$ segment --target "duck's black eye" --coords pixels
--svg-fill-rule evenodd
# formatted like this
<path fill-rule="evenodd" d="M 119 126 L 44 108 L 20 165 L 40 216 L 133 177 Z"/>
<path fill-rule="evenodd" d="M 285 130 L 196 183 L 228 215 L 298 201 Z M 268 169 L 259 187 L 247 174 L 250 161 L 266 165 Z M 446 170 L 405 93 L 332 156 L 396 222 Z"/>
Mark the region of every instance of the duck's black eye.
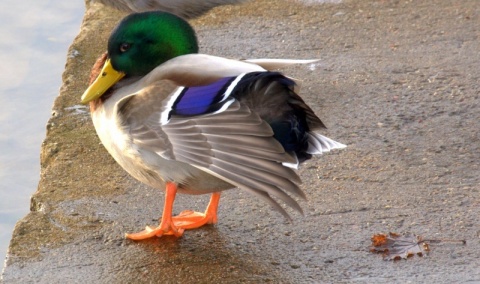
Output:
<path fill-rule="evenodd" d="M 131 45 L 130 43 L 122 43 L 120 46 L 120 50 L 122 53 L 128 51 L 130 49 Z"/>

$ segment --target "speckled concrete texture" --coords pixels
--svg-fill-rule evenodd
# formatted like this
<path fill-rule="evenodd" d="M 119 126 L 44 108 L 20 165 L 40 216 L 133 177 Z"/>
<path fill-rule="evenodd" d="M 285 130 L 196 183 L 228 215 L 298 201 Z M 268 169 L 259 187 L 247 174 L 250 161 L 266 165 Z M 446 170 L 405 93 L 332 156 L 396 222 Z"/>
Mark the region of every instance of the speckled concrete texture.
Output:
<path fill-rule="evenodd" d="M 87 85 L 89 70 L 95 59 L 104 51 L 109 33 L 122 14 L 97 4 L 89 6 L 79 35 L 70 49 L 60 94 L 55 102 L 42 152 L 41 182 L 32 200 L 31 212 L 17 224 L 2 277 L 4 283 L 395 283 L 480 283 L 480 38 L 480 7 L 477 0 L 454 1 L 450 0 L 348 0 L 319 4 L 314 1 L 256 0 L 243 5 L 222 7 L 191 23 L 197 31 L 203 53 L 235 58 L 320 58 L 317 64 L 286 68 L 283 72 L 302 81 L 301 94 L 328 126 L 326 135 L 348 145 L 346 149 L 329 153 L 308 161 L 299 171 L 308 201 L 300 201 L 306 216 L 293 213 L 294 223 L 290 223 L 262 202 L 239 190 L 226 191 L 221 200 L 218 225 L 186 232 L 181 239 L 167 237 L 141 242 L 126 241 L 124 234 L 157 222 L 162 210 L 163 193 L 144 186 L 128 176 L 105 151 L 96 136 L 86 108 L 79 105 L 79 99 Z M 396 262 L 383 261 L 381 256 L 368 252 L 372 234 L 391 232 L 411 232 L 432 239 L 466 239 L 466 245 L 448 243 L 432 244 L 430 255 Z M 203 210 L 209 197 L 179 196 L 175 206 L 176 214 L 186 208 Z"/>

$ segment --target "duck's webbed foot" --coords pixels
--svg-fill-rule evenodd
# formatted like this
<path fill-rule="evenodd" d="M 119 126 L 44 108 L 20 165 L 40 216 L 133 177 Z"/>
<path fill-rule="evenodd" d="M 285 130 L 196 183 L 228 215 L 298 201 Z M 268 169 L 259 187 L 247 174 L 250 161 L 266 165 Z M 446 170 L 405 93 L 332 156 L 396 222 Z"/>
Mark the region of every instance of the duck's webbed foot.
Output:
<path fill-rule="evenodd" d="M 156 227 L 147 226 L 143 231 L 136 233 L 126 234 L 125 237 L 134 240 L 141 240 L 153 237 L 160 237 L 164 235 L 173 235 L 177 237 L 181 237 L 185 229 L 193 229 L 198 228 L 206 224 L 215 224 L 217 221 L 217 211 L 220 197 L 220 193 L 213 193 L 205 213 L 196 212 L 191 210 L 184 210 L 177 216 L 172 216 L 173 203 L 174 201 L 177 189 L 176 185 L 172 183 L 167 183 L 166 190 L 165 203 L 161 221 L 159 226 L 155 228 Z"/>

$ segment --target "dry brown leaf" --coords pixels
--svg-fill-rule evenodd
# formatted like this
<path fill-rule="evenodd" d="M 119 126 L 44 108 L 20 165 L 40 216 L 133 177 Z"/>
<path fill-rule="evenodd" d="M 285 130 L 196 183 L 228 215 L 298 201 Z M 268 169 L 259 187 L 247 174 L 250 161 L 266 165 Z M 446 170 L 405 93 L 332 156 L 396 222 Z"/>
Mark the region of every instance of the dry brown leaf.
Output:
<path fill-rule="evenodd" d="M 382 253 L 385 260 L 395 260 L 406 259 L 416 254 L 422 257 L 430 251 L 429 244 L 425 242 L 421 236 L 417 236 L 412 234 L 404 236 L 394 233 L 389 233 L 388 235 L 384 234 L 378 234 L 374 235 L 371 239 L 372 243 L 371 251 L 377 253 Z"/>

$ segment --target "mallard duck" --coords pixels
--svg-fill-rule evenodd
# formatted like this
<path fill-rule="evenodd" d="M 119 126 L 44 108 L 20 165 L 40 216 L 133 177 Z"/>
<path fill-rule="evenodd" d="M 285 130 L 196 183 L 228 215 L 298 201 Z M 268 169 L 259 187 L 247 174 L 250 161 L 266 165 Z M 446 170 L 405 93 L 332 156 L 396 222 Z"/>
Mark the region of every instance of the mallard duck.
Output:
<path fill-rule="evenodd" d="M 129 12 L 141 12 L 159 10 L 169 12 L 187 19 L 198 17 L 213 8 L 217 6 L 232 4 L 236 4 L 246 1 L 244 0 L 93 0 L 105 5 L 110 6 L 122 11 Z"/>
<path fill-rule="evenodd" d="M 98 135 L 106 149 L 129 174 L 147 185 L 166 191 L 163 213 L 159 227 L 149 227 L 138 233 L 126 234 L 127 238 L 136 240 L 165 235 L 181 236 L 185 230 L 217 222 L 217 209 L 221 191 L 233 188 L 243 189 L 263 199 L 288 218 L 291 218 L 273 196 L 302 214 L 301 206 L 287 193 L 306 198 L 298 185 L 301 181 L 294 170 L 299 164 L 317 154 L 346 146 L 319 134 L 325 125 L 295 91 L 295 81 L 279 73 L 266 70 L 287 64 L 313 62 L 308 60 L 262 60 L 238 61 L 199 53 L 195 31 L 185 20 L 167 12 L 145 12 L 127 16 L 114 29 L 108 41 L 108 52 L 99 58 L 92 69 L 91 84 L 81 98 L 81 102 L 90 105 L 92 119 Z M 177 216 L 171 216 L 176 192 L 187 194 L 212 194 L 205 213 L 185 210 Z"/>

